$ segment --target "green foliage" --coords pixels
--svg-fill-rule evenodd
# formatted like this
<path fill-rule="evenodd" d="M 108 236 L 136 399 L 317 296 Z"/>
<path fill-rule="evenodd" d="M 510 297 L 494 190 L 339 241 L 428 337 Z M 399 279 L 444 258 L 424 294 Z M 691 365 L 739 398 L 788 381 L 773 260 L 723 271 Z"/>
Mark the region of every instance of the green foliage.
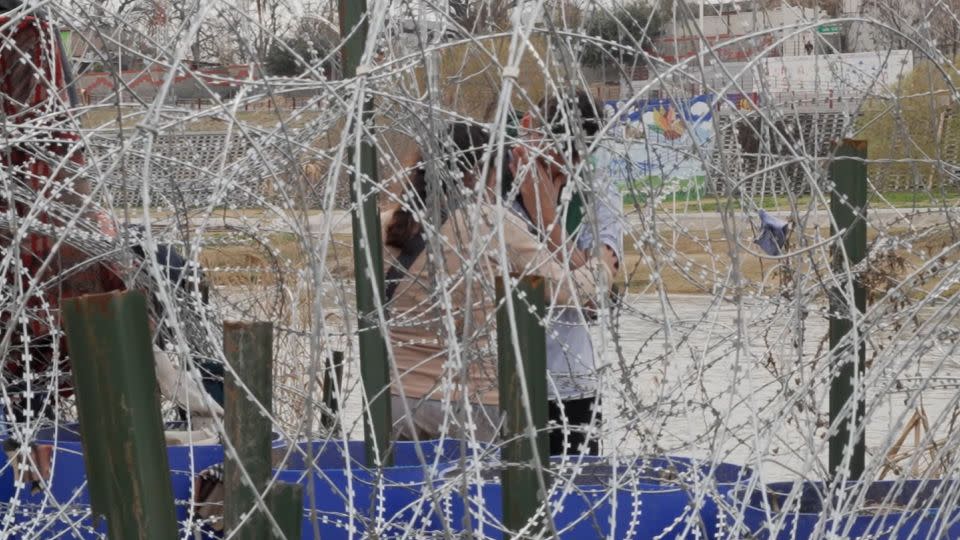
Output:
<path fill-rule="evenodd" d="M 956 162 L 960 156 L 950 154 L 960 141 L 960 115 L 955 112 L 944 117 L 944 113 L 952 110 L 952 93 L 960 84 L 960 77 L 955 67 L 948 65 L 942 67 L 928 62 L 920 64 L 896 86 L 890 89 L 878 89 L 878 93 L 886 93 L 888 96 L 872 99 L 865 104 L 857 124 L 859 129 L 855 137 L 868 140 L 869 176 L 878 189 L 931 189 L 938 194 L 942 189 L 954 190 L 936 162 Z"/>
<path fill-rule="evenodd" d="M 264 64 L 267 75 L 291 77 L 301 75 L 310 68 L 320 71 L 329 77 L 331 67 L 330 62 L 325 62 L 323 66 L 316 65 L 328 55 L 330 46 L 326 39 L 320 35 L 301 32 L 294 37 L 273 43 L 266 56 Z"/>
<path fill-rule="evenodd" d="M 641 49 L 650 45 L 650 41 L 661 33 L 662 21 L 653 7 L 640 0 L 635 0 L 629 3 L 616 5 L 608 9 L 599 7 L 586 19 L 585 28 L 587 34 L 620 44 L 626 48 L 612 51 L 604 50 L 607 48 L 590 43 L 586 45 L 583 54 L 583 63 L 596 66 L 605 60 L 630 61 L 638 55 Z"/>

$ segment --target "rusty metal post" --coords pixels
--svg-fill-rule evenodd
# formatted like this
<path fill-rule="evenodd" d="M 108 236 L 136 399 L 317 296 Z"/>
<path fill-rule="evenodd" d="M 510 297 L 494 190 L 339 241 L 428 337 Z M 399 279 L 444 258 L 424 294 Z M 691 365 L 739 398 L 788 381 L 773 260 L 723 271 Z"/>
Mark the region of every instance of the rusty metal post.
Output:
<path fill-rule="evenodd" d="M 269 482 L 272 470 L 271 449 L 272 428 L 269 414 L 272 410 L 272 348 L 273 328 L 270 322 L 225 322 L 224 327 L 224 351 L 229 367 L 225 375 L 224 429 L 237 454 L 227 454 L 224 467 L 224 526 L 231 538 L 257 540 L 267 538 L 270 530 L 269 521 L 257 505 L 257 498 Z M 241 463 L 252 483 L 247 483 L 241 472 Z M 241 525 L 244 516 L 251 512 L 252 516 Z"/>
<path fill-rule="evenodd" d="M 146 302 L 142 293 L 131 291 L 92 295 L 66 300 L 63 304 L 63 318 L 72 366 L 88 482 L 94 516 L 106 515 L 110 538 L 137 539 L 176 538 L 178 533 L 162 419 Z"/>
<path fill-rule="evenodd" d="M 548 402 L 546 384 L 546 341 L 544 324 L 545 316 L 545 281 L 542 277 L 525 276 L 511 289 L 516 335 L 510 330 L 510 317 L 505 300 L 505 287 L 501 278 L 496 279 L 497 311 L 497 336 L 500 408 L 504 418 L 504 430 L 501 435 L 504 442 L 501 452 L 501 460 L 505 465 L 501 473 L 503 515 L 506 530 L 515 532 L 524 527 L 535 514 L 545 497 L 539 488 L 535 456 L 539 456 L 539 463 L 545 467 L 549 462 L 549 442 L 546 427 L 548 416 Z M 525 400 L 520 385 L 518 373 L 522 368 L 530 401 Z M 533 427 L 527 424 L 527 407 L 533 419 Z M 514 339 L 519 343 L 520 358 L 515 354 Z M 537 434 L 531 441 L 531 429 Z"/>

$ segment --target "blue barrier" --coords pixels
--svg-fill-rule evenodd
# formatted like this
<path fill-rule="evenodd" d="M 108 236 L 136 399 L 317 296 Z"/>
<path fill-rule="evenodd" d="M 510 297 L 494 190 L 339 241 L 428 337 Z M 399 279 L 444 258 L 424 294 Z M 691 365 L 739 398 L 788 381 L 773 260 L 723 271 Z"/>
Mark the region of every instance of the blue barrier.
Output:
<path fill-rule="evenodd" d="M 58 540 L 89 540 L 106 538 L 105 522 L 95 529 L 92 525 L 89 506 L 70 505 L 60 508 L 53 508 L 49 506 L 18 502 L 17 504 L 9 503 L 0 503 L 0 520 L 4 520 L 0 527 L 2 538 L 11 540 L 56 538 Z"/>
<path fill-rule="evenodd" d="M 713 466 L 685 458 L 647 458 L 613 463 L 606 458 L 572 457 L 565 462 L 554 461 L 549 474 L 550 486 L 549 509 L 559 537 L 565 539 L 604 538 L 696 538 L 695 529 L 699 530 L 699 538 L 712 538 L 716 536 L 718 517 L 717 501 L 738 483 L 748 481 L 752 473 L 750 469 L 723 463 Z M 463 477 L 458 470 L 447 471 L 443 483 L 449 521 L 456 531 L 471 531 L 474 536 L 498 539 L 504 537 L 499 466 L 494 466 L 480 473 L 482 484 L 469 477 L 463 486 Z M 460 492 L 467 488 L 468 494 L 466 505 Z M 476 472 L 468 471 L 467 475 L 476 476 Z"/>
<path fill-rule="evenodd" d="M 394 466 L 377 471 L 364 468 L 364 446 L 362 441 L 347 441 L 345 449 L 343 441 L 329 441 L 298 444 L 282 468 L 275 470 L 276 481 L 302 484 L 304 488 L 304 519 L 302 523 L 302 539 L 314 538 L 315 526 L 322 539 L 347 538 L 352 530 L 354 539 L 374 531 L 379 538 L 404 537 L 412 538 L 421 537 L 441 526 L 440 497 L 432 498 L 424 495 L 436 478 L 436 471 L 461 457 L 461 440 L 422 441 L 418 444 L 424 458 L 422 463 L 416 451 L 417 442 L 396 442 L 394 448 Z M 307 467 L 306 459 L 308 447 L 313 451 L 312 466 Z M 476 458 L 482 457 L 479 452 L 467 448 L 467 455 Z M 310 487 L 313 481 L 312 498 Z"/>
<path fill-rule="evenodd" d="M 30 485 L 16 486 L 14 482 L 14 471 L 5 454 L 0 454 L 0 529 L 3 533 L 3 538 L 40 538 L 81 539 L 101 538 L 107 533 L 104 522 L 95 530 L 90 515 L 89 498 L 85 490 L 80 489 L 86 480 L 79 439 L 70 440 L 56 447 L 51 465 L 50 483 L 47 490 L 32 494 Z M 50 440 L 44 440 L 43 444 L 49 444 Z"/>
<path fill-rule="evenodd" d="M 422 492 L 439 464 L 447 464 L 461 456 L 461 441 L 448 439 L 441 441 L 423 441 L 418 444 L 427 467 L 422 467 L 415 443 L 402 441 L 394 445 L 396 467 L 384 468 L 381 474 L 364 468 L 364 443 L 360 441 L 328 441 L 296 444 L 276 474 L 276 481 L 302 483 L 307 489 L 312 475 L 314 499 L 304 490 L 304 538 L 313 538 L 314 514 L 324 538 L 346 537 L 350 529 L 361 531 L 377 530 L 385 538 L 393 533 L 416 536 L 417 530 L 433 530 L 436 526 L 437 512 L 431 502 L 422 500 Z M 102 523 L 94 530 L 90 514 L 81 441 L 75 424 L 40 430 L 35 440 L 38 444 L 49 444 L 55 447 L 53 468 L 48 489 L 38 494 L 30 494 L 28 486 L 17 490 L 14 485 L 12 468 L 6 464 L 6 456 L 0 456 L 0 520 L 8 513 L 15 518 L 6 530 L 15 537 L 99 538 L 106 531 Z M 205 468 L 223 461 L 223 450 L 221 445 L 168 446 L 168 456 L 178 519 L 183 523 L 188 517 L 191 485 L 195 474 Z M 308 447 L 312 450 L 313 460 L 308 463 Z M 348 498 L 348 483 L 352 489 Z M 36 520 L 43 514 L 47 519 Z"/>
<path fill-rule="evenodd" d="M 34 440 L 39 444 L 49 444 L 55 446 L 54 468 L 51 472 L 51 479 L 49 492 L 52 498 L 61 503 L 90 504 L 89 495 L 85 485 L 86 479 L 78 424 L 68 424 L 56 428 L 46 428 L 39 431 Z M 177 519 L 181 521 L 187 519 L 191 488 L 195 474 L 212 465 L 223 462 L 224 458 L 223 448 L 219 443 L 209 445 L 168 445 L 168 464 L 171 470 L 171 480 L 176 507 Z M 184 424 L 177 422 L 167 423 L 166 429 L 171 430 L 184 429 Z M 278 434 L 274 435 L 275 446 L 283 445 Z M 43 494 L 27 499 L 31 502 L 41 502 L 37 498 L 42 498 Z"/>
<path fill-rule="evenodd" d="M 70 530 L 64 538 L 96 538 L 89 515 L 90 498 L 86 483 L 86 473 L 78 424 L 68 424 L 52 428 L 40 429 L 34 439 L 37 444 L 48 444 L 54 447 L 50 480 L 46 490 L 35 494 L 30 493 L 29 487 L 7 493 L 0 491 L 0 503 L 15 499 L 19 508 L 17 521 L 29 520 L 29 514 L 54 513 L 69 510 L 70 516 L 57 520 L 44 531 L 43 536 Z M 177 520 L 182 524 L 186 522 L 192 502 L 191 491 L 195 475 L 207 467 L 224 462 L 224 453 L 221 444 L 188 446 L 168 445 L 168 464 L 170 468 L 172 489 L 175 501 Z M 0 489 L 13 488 L 13 475 L 10 467 L 6 467 L 0 477 Z M 166 425 L 167 430 L 184 429 L 183 423 L 173 422 Z M 280 435 L 274 434 L 275 446 L 281 446 Z M 101 523 L 95 530 L 105 534 L 106 527 Z M 80 525 L 80 533 L 71 529 Z M 6 466 L 6 455 L 2 463 Z"/>
<path fill-rule="evenodd" d="M 880 481 L 869 483 L 864 494 L 862 483 L 847 483 L 842 494 L 846 504 L 839 504 L 839 495 L 827 496 L 823 482 L 784 482 L 768 484 L 765 489 L 753 489 L 747 498 L 747 489 L 733 490 L 726 495 L 732 512 L 724 516 L 724 527 L 734 537 L 750 536 L 757 539 L 800 540 L 830 536 L 840 538 L 882 540 L 929 540 L 943 538 L 960 538 L 960 512 L 957 508 L 956 483 L 937 480 L 906 480 L 902 481 Z M 830 512 L 831 507 L 845 508 L 844 513 Z M 742 514 L 742 522 L 738 528 L 737 517 Z M 862 494 L 862 501 L 856 498 Z"/>

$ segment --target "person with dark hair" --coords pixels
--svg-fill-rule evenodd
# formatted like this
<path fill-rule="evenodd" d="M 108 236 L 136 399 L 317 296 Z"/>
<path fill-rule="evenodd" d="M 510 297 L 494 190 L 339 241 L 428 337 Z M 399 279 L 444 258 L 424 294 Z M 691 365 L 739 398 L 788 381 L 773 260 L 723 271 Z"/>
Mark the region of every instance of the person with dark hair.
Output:
<path fill-rule="evenodd" d="M 478 441 L 495 440 L 499 425 L 497 362 L 493 346 L 495 298 L 494 279 L 506 272 L 514 274 L 534 273 L 546 278 L 550 296 L 569 303 L 577 294 L 586 299 L 595 292 L 595 283 L 590 273 L 568 269 L 517 215 L 492 203 L 497 182 L 496 167 L 491 167 L 488 136 L 481 128 L 456 123 L 440 142 L 441 151 L 432 164 L 421 151 L 414 158 L 401 201 L 382 215 L 386 260 L 389 264 L 385 283 L 391 347 L 400 378 L 393 383 L 394 434 L 399 439 L 475 436 Z M 428 169 L 437 171 L 437 181 L 428 183 Z M 504 245 L 500 245 L 498 230 L 501 226 Z"/>
<path fill-rule="evenodd" d="M 578 268 L 596 255 L 611 274 L 617 273 L 622 255 L 622 199 L 616 185 L 597 174 L 590 186 L 576 180 L 576 176 L 589 167 L 598 174 L 594 163 L 584 163 L 581 148 L 587 150 L 603 124 L 603 107 L 585 92 L 579 91 L 563 100 L 552 97 L 544 100 L 522 120 L 524 144 L 515 146 L 511 152 L 511 170 L 516 177 L 524 177 L 518 188 L 519 196 L 511 202 L 514 213 L 524 218 L 532 230 L 546 238 L 552 249 L 572 268 Z M 552 383 L 548 385 L 550 421 L 557 425 L 550 430 L 550 454 L 573 453 L 599 454 L 599 439 L 592 429 L 601 419 L 599 398 L 597 394 L 597 363 L 588 326 L 589 318 L 581 306 L 566 306 L 557 301 L 551 310 L 547 331 L 547 361 Z M 565 205 L 561 196 L 565 189 L 571 191 L 570 203 Z"/>
<path fill-rule="evenodd" d="M 191 358 L 192 367 L 200 370 L 200 385 L 196 385 L 194 381 L 175 366 L 168 349 L 175 337 L 166 320 L 164 304 L 154 290 L 151 295 L 153 312 L 151 320 L 156 321 L 156 345 L 154 351 L 157 378 L 162 394 L 177 404 L 180 418 L 185 421 L 190 413 L 194 429 L 211 428 L 213 420 L 221 417 L 224 398 L 223 379 L 223 365 L 215 361 L 196 357 Z M 199 265 L 189 262 L 172 244 L 156 243 L 151 262 L 156 264 L 163 281 L 170 285 L 174 302 L 189 309 L 197 309 L 209 303 L 209 286 Z M 143 273 L 147 270 L 142 266 L 150 263 L 144 245 L 144 227 L 137 225 L 129 228 L 131 241 L 130 248 L 137 260 Z M 199 292 L 198 303 L 189 298 Z"/>
<path fill-rule="evenodd" d="M 409 185 L 405 187 L 404 198 L 410 204 L 397 206 L 391 213 L 385 229 L 385 244 L 389 246 L 410 254 L 418 254 L 423 247 L 420 224 L 413 213 L 425 211 L 428 198 L 426 176 L 427 172 L 422 153 L 418 152 L 409 179 Z M 449 128 L 447 145 L 451 147 L 452 164 L 459 175 L 461 184 L 472 189 L 477 183 L 478 168 L 481 163 L 489 138 L 484 129 L 477 125 L 461 123 L 455 123 Z M 441 206 L 445 210 L 449 203 L 446 193 L 450 188 L 451 178 L 441 177 Z M 438 167 L 451 164 L 441 162 Z"/>

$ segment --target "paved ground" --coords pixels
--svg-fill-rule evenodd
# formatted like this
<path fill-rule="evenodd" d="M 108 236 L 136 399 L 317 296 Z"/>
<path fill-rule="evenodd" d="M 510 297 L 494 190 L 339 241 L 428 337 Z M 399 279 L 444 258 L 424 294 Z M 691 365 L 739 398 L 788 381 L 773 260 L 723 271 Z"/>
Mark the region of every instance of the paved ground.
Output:
<path fill-rule="evenodd" d="M 617 344 L 607 329 L 595 328 L 594 344 L 603 350 L 604 442 L 607 453 L 625 456 L 647 452 L 700 457 L 749 465 L 762 470 L 769 480 L 796 478 L 799 473 L 813 478 L 824 477 L 827 457 L 825 421 L 829 383 L 823 376 L 827 359 L 820 345 L 827 334 L 827 318 L 814 311 L 800 323 L 789 315 L 794 306 L 778 307 L 768 302 L 745 300 L 741 306 L 705 295 L 668 295 L 665 299 L 654 295 L 629 295 L 619 325 Z M 910 381 L 936 376 L 940 384 L 924 390 L 922 403 L 933 427 L 941 426 L 938 437 L 944 437 L 960 379 L 960 357 L 923 336 L 911 336 L 871 335 L 871 344 L 886 342 L 886 352 L 870 348 L 872 389 L 867 398 L 868 408 L 867 447 L 871 456 L 885 454 L 916 406 L 906 401 Z M 305 335 L 278 333 L 277 357 L 287 375 L 276 398 L 286 403 L 293 390 L 306 384 L 309 367 L 309 343 Z M 344 388 L 347 393 L 343 418 L 352 438 L 362 438 L 361 393 L 355 353 L 347 366 Z M 278 407 L 293 425 L 303 419 L 303 409 L 289 404 Z M 735 347 L 737 317 L 742 317 L 745 333 L 740 347 Z M 233 297 L 249 297 L 250 291 L 235 290 Z M 893 384 L 894 377 L 904 383 L 901 388 Z"/>

